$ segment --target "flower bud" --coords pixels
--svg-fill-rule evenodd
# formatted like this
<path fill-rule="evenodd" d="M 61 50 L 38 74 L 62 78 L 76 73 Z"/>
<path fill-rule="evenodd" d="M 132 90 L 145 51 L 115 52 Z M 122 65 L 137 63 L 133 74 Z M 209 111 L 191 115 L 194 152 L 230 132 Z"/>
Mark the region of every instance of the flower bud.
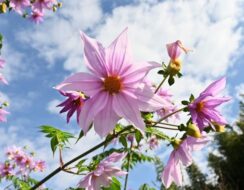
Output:
<path fill-rule="evenodd" d="M 7 7 L 6 3 L 1 3 L 0 6 L 0 13 L 6 13 L 7 11 Z"/>
<path fill-rule="evenodd" d="M 178 139 L 174 139 L 171 143 L 175 150 L 176 149 L 180 146 L 180 145 L 182 141 L 183 140 Z"/>
<path fill-rule="evenodd" d="M 57 3 L 58 8 L 61 8 L 62 6 L 62 2 L 58 2 L 58 5 Z"/>
<path fill-rule="evenodd" d="M 197 138 L 200 138 L 201 137 L 201 133 L 199 129 L 195 124 L 191 123 L 190 123 L 187 128 L 187 135 Z"/>
<path fill-rule="evenodd" d="M 174 60 L 178 58 L 180 55 L 182 50 L 183 51 L 186 53 L 192 50 L 189 49 L 184 47 L 181 41 L 179 40 L 178 40 L 174 42 L 166 45 L 169 57 Z"/>
<path fill-rule="evenodd" d="M 217 132 L 225 132 L 225 125 L 220 125 L 216 123 L 213 124 L 216 131 Z"/>
<path fill-rule="evenodd" d="M 55 6 L 53 6 L 52 10 L 53 8 L 53 12 L 56 12 L 57 11 L 57 7 Z"/>
<path fill-rule="evenodd" d="M 168 70 L 171 75 L 176 75 L 181 69 L 181 65 L 182 63 L 180 59 L 171 59 L 168 67 Z"/>

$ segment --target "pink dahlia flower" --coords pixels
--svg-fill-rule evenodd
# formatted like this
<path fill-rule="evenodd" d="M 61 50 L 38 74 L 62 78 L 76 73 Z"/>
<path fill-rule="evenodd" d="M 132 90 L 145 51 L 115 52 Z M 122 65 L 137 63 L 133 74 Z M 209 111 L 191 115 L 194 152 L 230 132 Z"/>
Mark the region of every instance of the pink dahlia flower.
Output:
<path fill-rule="evenodd" d="M 163 107 L 162 109 L 158 110 L 157 109 L 157 113 L 161 118 L 162 116 L 162 118 L 171 113 L 177 110 L 177 106 L 175 105 L 174 104 L 172 100 L 171 99 L 172 95 L 168 90 L 164 89 L 161 88 L 157 93 L 160 97 L 164 98 L 165 100 L 168 104 Z M 177 113 L 173 115 L 165 120 L 167 123 L 171 117 L 172 120 L 173 119 L 179 119 L 179 114 Z"/>
<path fill-rule="evenodd" d="M 30 19 L 37 24 L 41 22 L 43 22 L 44 13 L 38 10 L 33 10 L 31 14 Z"/>
<path fill-rule="evenodd" d="M 157 140 L 156 136 L 152 136 L 149 140 L 148 142 L 150 150 L 151 149 L 152 150 L 158 147 L 159 143 L 158 138 Z"/>
<path fill-rule="evenodd" d="M 45 161 L 41 160 L 37 160 L 39 161 L 35 161 L 34 164 L 34 170 L 37 171 L 42 171 L 40 172 L 44 171 L 45 167 L 46 169 L 46 165 Z"/>
<path fill-rule="evenodd" d="M 108 157 L 101 161 L 95 170 L 89 173 L 79 182 L 78 186 L 81 188 L 85 188 L 85 190 L 100 190 L 101 188 L 101 186 L 106 187 L 108 187 L 110 184 L 113 176 L 122 176 L 127 174 L 127 172 L 123 171 L 118 167 L 113 166 L 113 163 L 117 162 L 123 159 L 126 155 L 127 154 L 121 153 L 112 153 L 112 154 L 108 156 Z"/>
<path fill-rule="evenodd" d="M 232 98 L 228 97 L 218 97 L 216 96 L 219 92 L 225 88 L 226 83 L 226 79 L 227 78 L 223 77 L 209 85 L 199 96 L 199 97 L 194 100 L 188 107 L 192 118 L 193 123 L 196 123 L 200 129 L 201 130 L 203 130 L 205 126 L 212 125 L 212 123 L 216 123 L 220 125 L 224 125 L 228 123 L 225 119 L 219 112 L 216 108 L 218 106 L 225 102 L 229 101 Z"/>
<path fill-rule="evenodd" d="M 180 55 L 183 50 L 186 53 L 190 51 L 190 49 L 184 47 L 181 41 L 179 40 L 178 40 L 172 43 L 166 44 L 167 51 L 170 58 L 173 60 L 177 59 Z"/>
<path fill-rule="evenodd" d="M 22 14 L 22 9 L 26 7 L 30 6 L 30 0 L 10 0 L 10 2 L 9 6 L 14 9 L 17 13 Z"/>
<path fill-rule="evenodd" d="M 0 122 L 6 122 L 7 121 L 6 116 L 6 115 L 10 113 L 5 110 L 1 108 L 0 109 Z"/>
<path fill-rule="evenodd" d="M 4 68 L 5 62 L 6 64 L 5 60 L 0 58 L 0 68 Z"/>
<path fill-rule="evenodd" d="M 14 168 L 11 164 L 7 163 L 0 163 L 0 178 L 9 177 L 9 176 L 13 176 L 15 175 L 14 170 Z"/>
<path fill-rule="evenodd" d="M 75 112 L 77 112 L 77 122 L 79 122 L 79 117 L 81 110 L 82 107 L 87 99 L 87 97 L 85 97 L 83 93 L 75 91 L 70 91 L 64 92 L 60 91 L 60 92 L 62 95 L 67 97 L 67 99 L 65 101 L 58 105 L 58 107 L 63 107 L 63 108 L 60 112 L 60 113 L 67 112 L 67 123 L 69 123 L 70 119 Z"/>
<path fill-rule="evenodd" d="M 85 133 L 87 132 L 91 123 L 94 122 L 95 131 L 101 136 L 107 135 L 114 127 L 118 121 L 122 117 L 134 124 L 139 130 L 144 130 L 145 125 L 141 115 L 140 111 L 155 111 L 163 107 L 165 103 L 165 100 L 154 94 L 152 89 L 147 85 L 142 82 L 146 74 L 152 69 L 160 66 L 160 64 L 152 62 L 142 62 L 139 64 L 134 64 L 127 42 L 127 30 L 124 30 L 112 43 L 108 48 L 104 48 L 100 43 L 81 32 L 81 37 L 84 43 L 84 54 L 85 62 L 91 73 L 77 73 L 69 77 L 59 85 L 56 88 L 63 91 L 80 91 L 90 97 L 85 103 L 81 111 L 79 123 Z"/>
<path fill-rule="evenodd" d="M 53 5 L 54 4 L 58 2 L 55 0 L 35 0 L 35 2 L 33 4 L 33 10 L 38 10 L 39 12 L 43 12 L 44 9 L 51 9 Z"/>
<path fill-rule="evenodd" d="M 199 138 L 187 137 L 179 146 L 179 147 L 174 150 L 171 154 L 167 164 L 165 167 L 163 172 L 161 178 L 166 188 L 168 188 L 174 180 L 174 182 L 181 187 L 182 183 L 181 165 L 188 166 L 192 164 L 192 157 L 191 155 L 192 151 L 201 150 L 210 140 L 204 133 L 201 138 Z"/>
<path fill-rule="evenodd" d="M 8 84 L 8 82 L 2 74 L 0 72 L 0 81 L 5 84 Z"/>

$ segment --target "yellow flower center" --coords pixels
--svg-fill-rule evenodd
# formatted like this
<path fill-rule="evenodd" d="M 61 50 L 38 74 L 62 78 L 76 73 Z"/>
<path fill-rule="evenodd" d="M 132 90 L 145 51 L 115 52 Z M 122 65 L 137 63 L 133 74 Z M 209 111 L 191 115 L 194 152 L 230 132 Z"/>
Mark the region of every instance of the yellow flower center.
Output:
<path fill-rule="evenodd" d="M 197 112 L 201 112 L 204 107 L 204 102 L 199 102 L 198 104 L 197 102 L 196 108 Z"/>
<path fill-rule="evenodd" d="M 122 84 L 120 78 L 116 76 L 108 76 L 110 77 L 105 78 L 104 83 L 104 87 L 105 91 L 107 91 L 111 94 L 117 93 L 121 90 L 122 86 Z"/>

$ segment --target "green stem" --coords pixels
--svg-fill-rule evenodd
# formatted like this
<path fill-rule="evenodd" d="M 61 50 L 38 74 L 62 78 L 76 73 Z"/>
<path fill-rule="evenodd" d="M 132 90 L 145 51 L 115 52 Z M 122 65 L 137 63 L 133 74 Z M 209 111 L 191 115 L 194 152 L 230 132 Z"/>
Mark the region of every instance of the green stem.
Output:
<path fill-rule="evenodd" d="M 182 108 L 180 109 L 175 111 L 167 115 L 160 119 L 152 125 L 152 127 L 156 126 L 158 124 L 162 121 L 175 114 L 179 112 L 183 111 L 184 108 Z"/>
<path fill-rule="evenodd" d="M 156 89 L 154 93 L 156 94 L 160 88 L 166 80 L 167 79 L 169 75 L 167 74 L 161 82 Z"/>
<path fill-rule="evenodd" d="M 34 190 L 41 186 L 44 183 L 50 179 L 61 171 L 74 162 L 75 162 L 87 155 L 96 150 L 100 148 L 119 136 L 122 133 L 132 128 L 132 126 L 129 126 L 120 131 L 116 134 L 115 134 L 109 138 L 106 139 L 102 142 L 98 144 L 92 148 L 85 152 L 72 159 L 66 163 L 61 167 L 56 168 L 56 169 L 40 181 L 29 190 Z"/>
<path fill-rule="evenodd" d="M 177 127 L 177 129 L 179 125 L 172 124 L 168 123 L 161 122 L 158 124 L 166 125 L 174 127 Z"/>
<path fill-rule="evenodd" d="M 161 126 L 156 125 L 151 127 L 158 128 L 166 129 L 173 130 L 178 130 L 178 128 L 173 128 Z"/>
<path fill-rule="evenodd" d="M 130 150 L 128 154 L 128 158 L 127 165 L 128 163 L 127 167 L 127 171 L 126 169 L 127 173 L 125 178 L 124 189 L 124 190 L 128 189 L 127 188 L 129 173 L 129 169 L 132 155 L 131 151 L 132 153 L 131 149 L 132 151 L 133 143 L 132 141 L 131 143 Z"/>

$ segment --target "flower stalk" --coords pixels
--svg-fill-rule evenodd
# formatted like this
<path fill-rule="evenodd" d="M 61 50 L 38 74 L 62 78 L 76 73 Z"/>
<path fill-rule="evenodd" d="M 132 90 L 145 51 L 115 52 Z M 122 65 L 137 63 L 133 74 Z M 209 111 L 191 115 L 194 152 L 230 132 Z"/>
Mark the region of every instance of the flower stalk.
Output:
<path fill-rule="evenodd" d="M 132 127 L 133 126 L 129 126 L 127 127 L 115 134 L 109 138 L 106 139 L 102 142 L 98 144 L 92 148 L 85 152 L 72 159 L 64 164 L 63 163 L 63 167 L 60 166 L 57 168 L 52 172 L 40 181 L 29 190 L 34 190 L 41 186 L 43 184 L 47 181 L 53 177 L 68 166 L 73 163 L 77 161 L 86 156 L 92 152 L 102 147 L 113 140 L 113 139 L 118 137 L 121 134 L 126 131 L 131 129 Z"/>

